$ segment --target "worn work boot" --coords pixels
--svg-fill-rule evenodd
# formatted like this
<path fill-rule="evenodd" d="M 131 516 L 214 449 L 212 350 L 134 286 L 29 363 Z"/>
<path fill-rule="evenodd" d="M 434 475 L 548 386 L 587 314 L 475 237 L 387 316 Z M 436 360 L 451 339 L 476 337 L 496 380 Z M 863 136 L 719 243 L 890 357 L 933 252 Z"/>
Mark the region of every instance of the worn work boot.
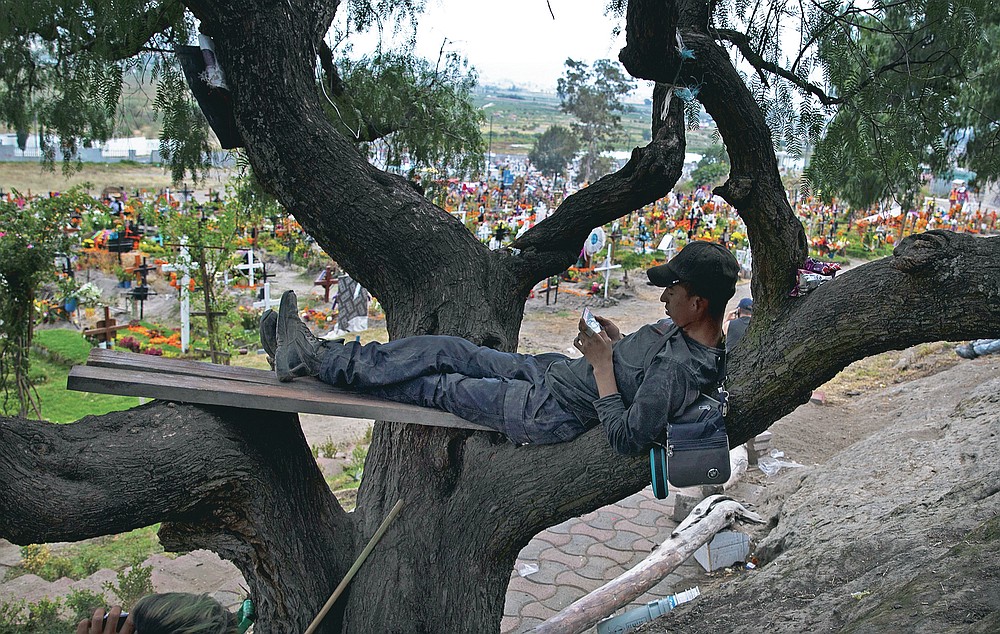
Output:
<path fill-rule="evenodd" d="M 276 348 L 274 357 L 278 381 L 287 382 L 297 377 L 318 375 L 321 357 L 322 342 L 312 335 L 307 326 L 298 318 L 296 297 L 293 291 L 286 291 L 282 296 L 279 306 L 276 327 Z"/>
<path fill-rule="evenodd" d="M 266 354 L 271 370 L 275 370 L 275 362 L 274 360 L 277 348 L 276 328 L 278 317 L 277 313 L 271 309 L 267 309 L 261 316 L 259 324 L 260 342 L 262 347 Z"/>
<path fill-rule="evenodd" d="M 278 313 L 271 309 L 267 309 L 261 316 L 259 324 L 260 343 L 267 356 L 271 370 L 275 370 L 275 356 L 278 345 L 276 332 L 278 319 Z M 316 337 L 312 332 L 307 329 L 306 334 L 307 339 L 314 344 L 320 345 L 325 341 Z"/>

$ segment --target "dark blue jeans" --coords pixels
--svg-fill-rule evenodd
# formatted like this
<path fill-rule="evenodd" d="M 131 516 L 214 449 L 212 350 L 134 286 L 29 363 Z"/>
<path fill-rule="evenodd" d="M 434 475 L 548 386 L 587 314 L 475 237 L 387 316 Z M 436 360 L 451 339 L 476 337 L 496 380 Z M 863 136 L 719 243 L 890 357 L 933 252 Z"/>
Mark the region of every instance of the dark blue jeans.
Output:
<path fill-rule="evenodd" d="M 531 443 L 543 444 L 569 441 L 586 431 L 584 425 L 559 404 L 545 385 L 544 374 L 550 364 L 568 358 L 560 354 L 527 355 L 503 352 L 479 346 L 459 337 L 443 336 L 415 336 L 384 343 L 371 343 L 364 345 L 354 342 L 329 347 L 323 359 L 318 378 L 331 385 L 374 395 L 390 400 L 440 409 L 504 433 L 516 444 Z"/>

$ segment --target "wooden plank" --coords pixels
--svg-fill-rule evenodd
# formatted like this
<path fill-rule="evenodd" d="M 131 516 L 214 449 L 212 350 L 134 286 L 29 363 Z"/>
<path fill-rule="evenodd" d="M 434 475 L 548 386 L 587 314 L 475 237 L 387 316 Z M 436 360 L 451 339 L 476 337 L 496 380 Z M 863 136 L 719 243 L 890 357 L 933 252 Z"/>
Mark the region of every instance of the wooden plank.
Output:
<path fill-rule="evenodd" d="M 308 376 L 288 383 L 279 383 L 272 373 L 268 382 L 241 381 L 194 374 L 174 374 L 152 371 L 133 370 L 125 373 L 119 368 L 76 366 L 70 372 L 66 387 L 71 390 L 129 396 L 135 396 L 191 403 L 253 409 L 317 414 L 489 431 L 487 427 L 470 422 L 444 411 L 390 401 L 371 396 L 334 388 Z M 204 368 L 213 364 L 196 364 Z"/>
<path fill-rule="evenodd" d="M 219 379 L 257 383 L 277 383 L 274 371 L 215 364 L 195 360 L 175 359 L 135 353 L 93 348 L 87 360 L 87 366 L 96 367 L 112 368 L 128 372 L 144 372 L 206 377 Z"/>

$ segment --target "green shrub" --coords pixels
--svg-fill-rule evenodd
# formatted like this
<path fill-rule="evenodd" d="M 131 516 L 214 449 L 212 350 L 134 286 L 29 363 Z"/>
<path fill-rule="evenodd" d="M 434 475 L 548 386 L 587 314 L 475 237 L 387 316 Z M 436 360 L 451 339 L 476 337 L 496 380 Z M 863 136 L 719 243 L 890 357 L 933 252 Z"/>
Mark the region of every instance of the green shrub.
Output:
<path fill-rule="evenodd" d="M 313 453 L 314 457 L 335 458 L 340 449 L 340 445 L 338 443 L 334 442 L 331 436 L 327 436 L 326 440 L 321 444 L 313 446 Z"/>
<path fill-rule="evenodd" d="M 154 591 L 151 579 L 152 567 L 136 563 L 128 571 L 118 571 L 117 576 L 117 583 L 105 582 L 103 586 L 105 590 L 112 592 L 118 599 L 124 611 L 129 611 L 138 600 Z"/>
<path fill-rule="evenodd" d="M 344 465 L 344 473 L 348 475 L 355 481 L 360 482 L 363 476 L 364 464 L 368 450 L 367 446 L 358 445 L 352 450 L 351 459 Z"/>
<path fill-rule="evenodd" d="M 62 602 L 58 599 L 51 600 L 44 598 L 36 602 L 28 605 L 28 617 L 26 625 L 26 631 L 31 632 L 47 633 L 50 632 L 62 632 L 67 625 L 59 616 L 59 612 Z"/>
<path fill-rule="evenodd" d="M 28 544 L 20 548 L 20 552 L 22 559 L 19 567 L 29 573 L 38 575 L 44 567 L 48 564 L 52 557 L 51 549 L 46 544 Z"/>
<path fill-rule="evenodd" d="M 22 624 L 22 616 L 27 608 L 26 602 L 22 599 L 14 601 L 0 601 L 0 632 L 10 632 L 15 631 L 15 626 Z"/>
<path fill-rule="evenodd" d="M 75 621 L 90 617 L 97 608 L 108 606 L 108 601 L 103 593 L 99 593 L 89 590 L 72 590 L 66 599 L 66 607 L 70 609 L 72 613 L 72 619 Z"/>

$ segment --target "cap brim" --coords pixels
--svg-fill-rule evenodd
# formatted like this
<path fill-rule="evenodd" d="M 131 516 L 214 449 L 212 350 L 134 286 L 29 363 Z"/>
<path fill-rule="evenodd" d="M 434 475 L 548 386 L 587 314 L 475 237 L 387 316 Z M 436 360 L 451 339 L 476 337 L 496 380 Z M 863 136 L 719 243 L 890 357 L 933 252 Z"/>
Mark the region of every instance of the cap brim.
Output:
<path fill-rule="evenodd" d="M 676 273 L 671 267 L 669 263 L 665 263 L 651 268 L 647 270 L 647 276 L 649 280 L 647 284 L 663 288 L 671 286 L 681 281 L 680 277 Z"/>

